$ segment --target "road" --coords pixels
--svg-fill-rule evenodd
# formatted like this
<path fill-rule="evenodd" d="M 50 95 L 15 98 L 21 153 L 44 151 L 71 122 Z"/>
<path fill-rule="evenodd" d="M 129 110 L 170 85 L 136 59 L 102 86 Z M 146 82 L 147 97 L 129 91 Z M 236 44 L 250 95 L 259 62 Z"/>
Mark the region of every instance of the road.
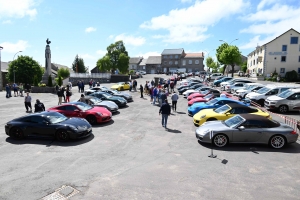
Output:
<path fill-rule="evenodd" d="M 161 125 L 161 119 L 158 113 L 159 108 L 150 104 L 149 97 L 139 98 L 139 92 L 132 92 L 135 101 L 128 104 L 127 108 L 120 109 L 119 113 L 113 115 L 113 121 L 108 123 L 94 126 L 92 136 L 86 139 L 64 143 L 49 139 L 30 138 L 19 141 L 15 141 L 5 135 L 4 126 L 7 121 L 25 114 L 23 98 L 15 97 L 4 99 L 5 95 L 2 91 L 3 102 L 0 106 L 2 130 L 0 136 L 0 199 L 16 199 L 20 200 L 39 199 L 51 194 L 59 199 L 55 190 L 65 185 L 70 187 L 61 191 L 59 195 L 75 193 L 70 199 L 80 200 L 85 199 L 299 199 L 300 193 L 300 163 L 299 159 L 300 147 L 299 141 L 280 150 L 275 150 L 263 145 L 230 145 L 224 148 L 213 150 L 217 157 L 213 159 L 208 157 L 211 152 L 211 145 L 200 145 L 195 138 L 195 128 L 192 122 L 192 118 L 187 115 L 187 101 L 180 96 L 177 112 L 170 115 L 168 124 L 169 130 L 165 130 Z M 52 94 L 32 94 L 33 99 L 39 98 L 47 108 L 57 105 L 57 96 Z M 142 79 L 138 79 L 138 84 L 144 84 L 146 80 L 152 80 L 155 75 L 145 75 Z M 80 94 L 73 87 L 73 95 L 70 100 L 79 99 Z M 113 84 L 102 84 L 108 86 Z"/>

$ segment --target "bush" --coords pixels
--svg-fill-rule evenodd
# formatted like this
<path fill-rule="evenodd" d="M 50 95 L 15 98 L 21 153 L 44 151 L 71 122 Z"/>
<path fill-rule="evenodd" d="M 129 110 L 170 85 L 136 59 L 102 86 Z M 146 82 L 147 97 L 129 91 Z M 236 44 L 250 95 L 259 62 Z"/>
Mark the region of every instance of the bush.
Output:
<path fill-rule="evenodd" d="M 46 87 L 46 84 L 45 83 L 41 83 L 37 85 L 40 87 Z"/>
<path fill-rule="evenodd" d="M 58 85 L 61 86 L 62 86 L 62 78 L 63 77 L 59 76 L 57 82 Z"/>
<path fill-rule="evenodd" d="M 34 86 L 38 86 L 39 82 L 38 84 L 38 79 L 36 75 L 35 75 L 33 79 L 33 82 Z"/>
<path fill-rule="evenodd" d="M 286 81 L 289 82 L 294 82 L 298 80 L 298 74 L 295 70 L 291 70 L 293 71 L 286 72 L 285 77 Z"/>
<path fill-rule="evenodd" d="M 52 83 L 52 79 L 51 75 L 49 75 L 48 80 L 48 84 L 46 84 L 50 87 L 54 86 L 53 85 Z"/>

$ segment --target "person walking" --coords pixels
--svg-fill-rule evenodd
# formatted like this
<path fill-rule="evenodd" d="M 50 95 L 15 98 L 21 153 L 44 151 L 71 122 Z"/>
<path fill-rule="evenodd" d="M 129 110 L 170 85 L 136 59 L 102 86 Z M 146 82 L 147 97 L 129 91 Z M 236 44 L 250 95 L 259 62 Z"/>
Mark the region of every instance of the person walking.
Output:
<path fill-rule="evenodd" d="M 139 98 L 143 98 L 143 87 L 141 83 L 140 85 L 140 89 L 141 97 Z"/>
<path fill-rule="evenodd" d="M 45 107 L 43 103 L 39 101 L 41 100 L 37 99 L 36 98 L 35 108 L 34 112 L 40 112 L 45 111 Z"/>
<path fill-rule="evenodd" d="M 130 93 L 132 90 L 132 81 L 129 81 L 130 88 L 129 89 Z"/>
<path fill-rule="evenodd" d="M 19 88 L 20 93 L 20 97 L 23 97 L 23 89 L 24 91 L 23 85 L 24 84 L 20 83 Z"/>
<path fill-rule="evenodd" d="M 165 101 L 167 99 L 166 92 L 165 94 L 164 90 L 161 90 L 160 94 L 160 98 L 159 105 L 162 106 L 162 105 Z"/>
<path fill-rule="evenodd" d="M 156 99 L 158 95 L 158 90 L 156 86 L 153 90 L 153 105 L 155 105 Z"/>
<path fill-rule="evenodd" d="M 32 101 L 30 94 L 29 96 L 29 92 L 27 92 L 27 95 L 25 96 L 24 105 L 25 103 L 26 112 L 32 112 L 31 99 Z M 30 111 L 27 110 L 30 108 Z"/>
<path fill-rule="evenodd" d="M 176 109 L 178 98 L 179 98 L 178 94 L 174 91 L 171 97 L 172 103 L 172 107 L 173 113 L 175 111 L 176 113 Z"/>
<path fill-rule="evenodd" d="M 5 88 L 6 90 L 6 98 L 9 98 L 10 96 L 10 88 L 8 84 L 7 83 Z"/>
<path fill-rule="evenodd" d="M 64 102 L 66 102 L 65 91 L 66 90 L 64 86 L 61 88 L 61 92 L 63 99 L 64 97 Z"/>
<path fill-rule="evenodd" d="M 69 87 L 67 87 L 66 94 L 66 102 L 70 102 L 70 97 L 72 94 L 72 92 L 71 92 Z"/>
<path fill-rule="evenodd" d="M 14 97 L 17 97 L 18 95 L 18 87 L 16 83 L 13 83 Z"/>
<path fill-rule="evenodd" d="M 62 88 L 59 88 L 58 92 L 57 90 L 58 101 L 58 105 L 61 105 L 62 103 Z"/>
<path fill-rule="evenodd" d="M 164 129 L 167 129 L 167 124 L 168 116 L 169 116 L 171 112 L 171 108 L 169 104 L 167 99 L 165 99 L 165 100 L 161 107 L 160 106 L 159 115 L 162 114 L 162 126 L 166 128 Z"/>

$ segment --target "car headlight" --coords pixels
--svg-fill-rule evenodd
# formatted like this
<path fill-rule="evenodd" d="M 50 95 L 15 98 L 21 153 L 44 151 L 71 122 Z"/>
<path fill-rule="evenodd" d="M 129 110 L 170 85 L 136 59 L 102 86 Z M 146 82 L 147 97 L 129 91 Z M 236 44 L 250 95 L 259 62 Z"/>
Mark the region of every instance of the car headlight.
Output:
<path fill-rule="evenodd" d="M 77 128 L 75 126 L 71 125 L 69 125 L 69 128 L 75 131 L 77 131 Z"/>
<path fill-rule="evenodd" d="M 206 115 L 202 115 L 201 118 L 202 119 L 206 117 Z"/>
<path fill-rule="evenodd" d="M 103 114 L 99 112 L 95 113 L 100 116 L 103 116 Z"/>
<path fill-rule="evenodd" d="M 272 104 L 276 104 L 278 102 L 276 101 L 271 101 L 268 103 Z"/>

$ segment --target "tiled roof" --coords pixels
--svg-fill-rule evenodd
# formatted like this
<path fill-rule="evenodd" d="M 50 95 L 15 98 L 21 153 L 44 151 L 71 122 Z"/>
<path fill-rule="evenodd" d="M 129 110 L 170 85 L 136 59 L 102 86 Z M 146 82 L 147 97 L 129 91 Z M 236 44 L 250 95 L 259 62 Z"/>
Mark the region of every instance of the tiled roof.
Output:
<path fill-rule="evenodd" d="M 182 54 L 184 51 L 184 49 L 182 48 L 178 49 L 164 49 L 162 53 L 162 55 L 169 55 L 178 54 Z"/>
<path fill-rule="evenodd" d="M 148 59 L 143 59 L 141 63 L 138 65 L 142 66 L 146 65 L 146 63 Z"/>
<path fill-rule="evenodd" d="M 199 57 L 197 58 L 201 57 L 202 58 L 203 57 L 203 53 L 185 53 L 184 58 L 192 58 Z"/>
<path fill-rule="evenodd" d="M 139 64 L 143 58 L 141 57 L 130 57 L 129 62 L 131 64 Z"/>
<path fill-rule="evenodd" d="M 161 56 L 149 56 L 147 60 L 146 64 L 161 64 Z"/>

